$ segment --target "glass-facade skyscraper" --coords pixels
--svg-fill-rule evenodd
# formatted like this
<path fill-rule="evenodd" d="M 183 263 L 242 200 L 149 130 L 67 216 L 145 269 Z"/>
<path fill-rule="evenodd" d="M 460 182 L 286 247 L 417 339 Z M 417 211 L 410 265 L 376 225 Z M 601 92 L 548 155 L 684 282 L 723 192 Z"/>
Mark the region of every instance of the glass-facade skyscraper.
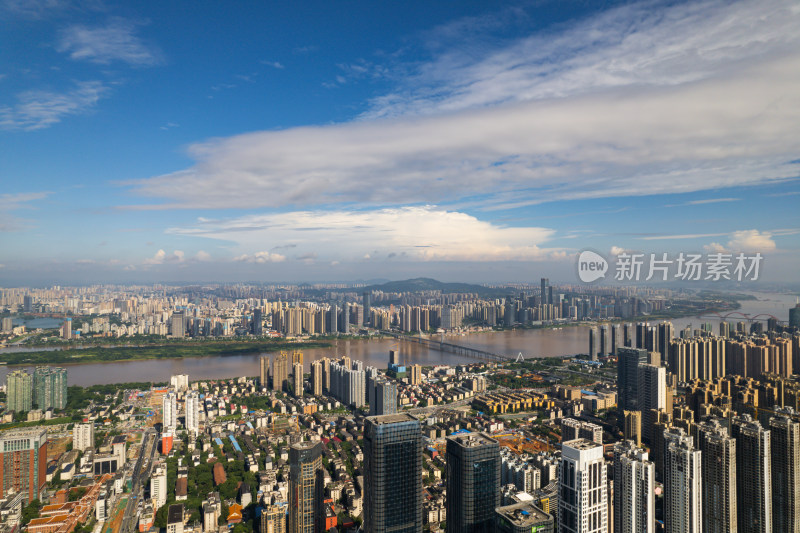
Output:
<path fill-rule="evenodd" d="M 363 325 L 371 325 L 371 292 L 363 292 Z"/>
<path fill-rule="evenodd" d="M 11 411 L 20 412 L 26 412 L 32 410 L 33 380 L 32 376 L 23 370 L 15 370 L 7 375 L 7 409 Z"/>
<path fill-rule="evenodd" d="M 481 433 L 465 433 L 448 437 L 446 447 L 447 469 L 447 509 L 446 532 L 451 533 L 490 533 L 494 530 L 495 508 L 500 506 L 500 461 L 499 445 L 497 441 Z"/>
<path fill-rule="evenodd" d="M 323 530 L 324 518 L 322 509 L 323 495 L 323 483 L 322 444 L 318 442 L 304 441 L 292 445 L 289 451 L 290 466 L 289 485 L 289 533 L 316 533 Z"/>
<path fill-rule="evenodd" d="M 395 414 L 369 417 L 365 421 L 364 438 L 365 469 L 364 512 L 364 529 L 366 533 L 416 533 L 423 530 L 422 485 L 422 435 L 420 421 L 408 414 Z"/>
<path fill-rule="evenodd" d="M 702 500 L 705 509 L 703 515 L 703 532 L 708 533 L 725 533 L 737 530 L 737 502 L 736 441 L 729 434 L 728 428 L 715 418 L 700 423 L 697 427 L 697 438 L 702 459 L 701 469 L 702 477 Z"/>
<path fill-rule="evenodd" d="M 42 410 L 52 409 L 63 409 L 66 407 L 67 395 L 67 370 L 59 367 L 46 367 L 42 366 L 35 369 L 33 383 L 34 381 L 34 400 L 38 408 Z"/>
<path fill-rule="evenodd" d="M 777 533 L 800 531 L 800 422 L 792 419 L 789 414 L 793 412 L 789 409 L 778 409 L 779 416 L 770 418 L 769 425 L 771 437 L 772 483 L 773 509 L 773 530 Z"/>
<path fill-rule="evenodd" d="M 646 350 L 637 348 L 621 347 L 618 351 L 617 374 L 618 400 L 619 421 L 623 419 L 623 411 L 627 410 L 629 411 L 640 410 L 638 403 L 638 368 L 640 364 L 644 364 L 649 362 L 648 354 Z"/>
<path fill-rule="evenodd" d="M 732 434 L 736 441 L 737 509 L 739 533 L 763 533 L 772 532 L 772 481 L 771 452 L 771 433 L 749 415 L 745 414 L 733 419 L 731 424 Z"/>
<path fill-rule="evenodd" d="M 373 400 L 370 404 L 370 415 L 382 415 L 395 414 L 397 411 L 397 386 L 394 381 L 384 380 L 370 380 L 371 393 L 373 391 Z"/>

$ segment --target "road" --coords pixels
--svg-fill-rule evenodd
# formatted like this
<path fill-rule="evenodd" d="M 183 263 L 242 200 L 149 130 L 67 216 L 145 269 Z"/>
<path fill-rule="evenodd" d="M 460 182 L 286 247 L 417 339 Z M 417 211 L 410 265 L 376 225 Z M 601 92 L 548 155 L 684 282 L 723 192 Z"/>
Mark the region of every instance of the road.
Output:
<path fill-rule="evenodd" d="M 608 374 L 599 372 L 595 373 L 591 373 L 587 372 L 579 371 L 563 368 L 552 369 L 551 373 L 555 374 L 562 373 L 572 374 L 603 382 L 612 383 L 616 383 L 616 377 Z"/>
<path fill-rule="evenodd" d="M 407 411 L 402 411 L 414 415 L 423 415 L 443 409 L 449 409 L 465 405 L 468 405 L 474 400 L 475 396 L 445 404 L 438 404 L 430 406 L 420 407 L 414 408 Z"/>
<path fill-rule="evenodd" d="M 487 393 L 505 393 L 514 392 L 514 389 L 510 389 L 506 387 L 500 386 L 491 391 L 486 391 L 478 393 L 473 396 L 449 403 L 441 404 L 436 404 L 431 406 L 419 407 L 403 411 L 415 415 L 424 415 L 431 412 L 435 412 L 439 410 L 448 409 L 459 407 L 466 405 L 470 405 L 475 398 Z"/>
<path fill-rule="evenodd" d="M 144 494 L 144 490 L 143 484 L 147 482 L 150 477 L 157 448 L 157 434 L 155 430 L 151 428 L 144 431 L 142 439 L 142 443 L 139 456 L 133 468 L 131 490 L 125 510 L 121 526 L 118 533 L 132 533 L 137 530 L 139 510 L 139 504 L 142 500 Z"/>

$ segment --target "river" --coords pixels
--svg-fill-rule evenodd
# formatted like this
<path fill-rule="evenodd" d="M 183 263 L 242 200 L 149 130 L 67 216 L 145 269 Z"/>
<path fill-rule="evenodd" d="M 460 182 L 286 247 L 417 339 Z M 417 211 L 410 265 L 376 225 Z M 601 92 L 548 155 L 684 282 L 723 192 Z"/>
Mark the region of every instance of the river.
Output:
<path fill-rule="evenodd" d="M 172 374 L 188 374 L 191 380 L 219 379 L 258 375 L 260 353 L 256 354 L 206 357 L 60 365 L 68 368 L 68 381 L 70 385 L 87 386 L 97 384 L 127 382 L 166 382 Z M 562 328 L 526 329 L 447 336 L 447 341 L 513 357 L 521 352 L 526 358 L 570 355 L 587 352 L 588 344 L 587 326 L 567 326 Z M 389 349 L 400 349 L 401 361 L 407 364 L 434 365 L 468 363 L 476 360 L 427 348 L 415 343 L 400 342 L 390 339 L 344 340 L 336 342 L 329 348 L 304 349 L 304 358 L 307 372 L 311 361 L 325 357 L 348 355 L 353 359 L 364 361 L 365 365 L 387 368 Z M 788 310 L 795 305 L 795 297 L 773 293 L 751 293 L 759 299 L 742 301 L 740 312 L 750 315 L 766 313 L 788 321 Z M 676 333 L 690 324 L 697 330 L 703 322 L 711 322 L 716 333 L 720 319 L 686 317 L 672 320 Z M 13 367 L 0 366 L 0 382 L 5 382 L 5 376 Z M 741 319 L 732 316 L 728 321 L 734 323 Z"/>

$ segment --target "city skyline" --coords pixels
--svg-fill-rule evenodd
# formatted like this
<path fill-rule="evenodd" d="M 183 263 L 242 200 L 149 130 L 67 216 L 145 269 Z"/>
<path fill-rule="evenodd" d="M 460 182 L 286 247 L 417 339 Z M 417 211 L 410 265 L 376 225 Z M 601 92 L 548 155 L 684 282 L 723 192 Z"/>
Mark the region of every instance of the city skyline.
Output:
<path fill-rule="evenodd" d="M 627 249 L 645 252 L 762 252 L 764 281 L 791 281 L 799 257 L 796 215 L 800 95 L 799 10 L 791 1 L 593 4 L 543 2 L 358 4 L 348 11 L 320 2 L 303 12 L 288 6 L 138 5 L 4 0 L 0 7 L 12 53 L 0 57 L 0 141 L 6 150 L 0 169 L 5 187 L 0 196 L 0 228 L 7 253 L 0 257 L 0 284 L 241 280 L 328 281 L 427 276 L 462 281 L 506 282 L 547 276 L 555 282 L 573 282 L 575 253 L 589 247 L 609 256 Z"/>
<path fill-rule="evenodd" d="M 96 287 L 77 291 L 2 289 L 5 386 L 0 383 L 0 465 L 5 465 L 0 496 L 0 527 L 10 531 L 22 523 L 30 533 L 49 533 L 55 528 L 87 533 L 96 528 L 123 533 L 270 533 L 349 532 L 614 533 L 632 531 L 715 531 L 798 532 L 800 451 L 800 303 L 784 322 L 773 316 L 691 327 L 679 316 L 656 323 L 639 313 L 678 306 L 654 289 L 645 297 L 601 289 L 573 294 L 544 279 L 503 300 L 485 300 L 474 294 L 348 292 L 348 296 L 294 292 L 294 302 L 271 300 L 276 294 L 257 287 L 145 289 Z M 597 351 L 561 354 L 536 333 L 587 342 L 585 322 L 621 320 L 613 329 L 599 328 Z M 25 320 L 51 322 L 45 330 L 14 326 L 12 314 L 50 314 Z M 493 352 L 469 348 L 488 333 L 506 349 Z M 407 359 L 412 344 L 437 350 L 434 360 Z M 538 350 L 515 355 L 507 344 L 524 332 L 523 343 Z M 75 310 L 60 328 L 57 316 L 65 309 Z M 684 302 L 694 319 L 700 302 Z M 192 370 L 180 364 L 193 357 L 201 363 Z M 92 380 L 68 384 L 68 373 Z M 369 325 L 364 324 L 363 304 L 370 307 Z M 137 360 L 145 369 L 143 376 L 134 373 Z"/>

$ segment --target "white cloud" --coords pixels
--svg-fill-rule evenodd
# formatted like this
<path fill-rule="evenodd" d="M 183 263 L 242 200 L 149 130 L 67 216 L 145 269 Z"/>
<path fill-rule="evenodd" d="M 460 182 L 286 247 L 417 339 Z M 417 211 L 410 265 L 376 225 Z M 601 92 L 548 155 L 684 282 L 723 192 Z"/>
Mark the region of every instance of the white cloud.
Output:
<path fill-rule="evenodd" d="M 243 254 L 234 258 L 234 261 L 243 262 L 263 264 L 264 263 L 276 263 L 285 261 L 286 257 L 280 254 L 267 252 L 268 251 L 260 251 L 251 255 Z"/>
<path fill-rule="evenodd" d="M 702 238 L 709 237 L 717 237 L 726 235 L 726 233 L 699 233 L 697 234 L 686 234 L 664 235 L 657 235 L 653 236 L 639 237 L 639 240 L 682 240 Z"/>
<path fill-rule="evenodd" d="M 720 253 L 726 251 L 725 247 L 719 243 L 713 242 L 708 245 L 705 245 L 704 248 L 705 251 L 711 253 Z"/>
<path fill-rule="evenodd" d="M 772 236 L 779 235 L 792 235 L 800 232 L 796 229 L 780 229 L 771 231 L 747 230 L 740 230 L 729 233 L 708 233 L 669 235 L 661 235 L 641 237 L 637 239 L 646 241 L 659 240 L 687 240 L 711 237 L 721 237 L 728 236 L 729 240 L 726 245 L 714 241 L 703 247 L 708 252 L 737 251 L 758 251 L 773 250 L 777 247 Z"/>
<path fill-rule="evenodd" d="M 689 205 L 702 205 L 714 203 L 723 203 L 740 201 L 740 198 L 715 198 L 717 199 L 712 199 L 698 200 L 690 201 L 685 204 Z"/>
<path fill-rule="evenodd" d="M 610 249 L 610 255 L 615 256 L 619 255 L 619 254 L 627 252 L 628 250 L 622 247 L 616 246 L 612 246 Z"/>
<path fill-rule="evenodd" d="M 12 210 L 26 207 L 25 204 L 38 200 L 44 199 L 52 193 L 44 190 L 44 192 L 24 193 L 8 193 L 0 194 L 0 211 L 5 210 Z"/>
<path fill-rule="evenodd" d="M 63 10 L 70 6 L 71 2 L 68 0 L 1 0 L 0 5 L 4 11 L 8 12 L 20 17 L 34 19 L 40 19 L 51 13 Z"/>
<path fill-rule="evenodd" d="M 59 52 L 68 53 L 71 59 L 78 60 L 86 60 L 101 64 L 108 64 L 114 61 L 121 61 L 137 66 L 152 65 L 161 61 L 161 54 L 158 49 L 153 46 L 145 44 L 140 38 L 135 35 L 136 25 L 129 21 L 115 20 L 106 26 L 92 28 L 81 25 L 74 25 L 67 28 L 62 32 L 57 48 Z"/>
<path fill-rule="evenodd" d="M 144 262 L 146 264 L 162 264 L 166 257 L 166 253 L 163 249 L 159 249 L 152 258 L 145 259 Z"/>
<path fill-rule="evenodd" d="M 798 39 L 798 11 L 796 3 L 789 0 L 733 1 L 706 0 L 668 5 L 663 2 L 639 2 L 612 8 L 572 24 L 538 32 L 531 36 L 498 46 L 491 33 L 499 26 L 504 27 L 523 17 L 519 10 L 503 11 L 492 21 L 486 18 L 458 20 L 437 28 L 428 34 L 433 56 L 432 61 L 412 64 L 409 74 L 395 91 L 374 99 L 365 118 L 431 114 L 456 111 L 513 102 L 566 97 L 599 90 L 643 85 L 654 86 L 673 86 L 737 69 L 743 61 L 761 61 L 764 57 L 796 49 Z"/>
<path fill-rule="evenodd" d="M 770 197 L 776 197 L 793 196 L 800 195 L 800 191 L 781 191 L 783 192 L 766 194 L 763 196 Z"/>
<path fill-rule="evenodd" d="M 0 128 L 12 130 L 23 130 L 30 131 L 48 127 L 59 122 L 66 116 L 81 114 L 93 108 L 98 101 L 110 90 L 99 81 L 76 82 L 76 87 L 71 91 L 60 93 L 42 90 L 32 90 L 23 92 L 17 95 L 18 103 L 12 107 L 0 107 Z"/>
<path fill-rule="evenodd" d="M 303 262 L 307 264 L 312 264 L 316 262 L 318 256 L 316 252 L 307 252 L 296 257 L 297 260 Z"/>
<path fill-rule="evenodd" d="M 703 205 L 717 203 L 721 203 L 736 202 L 741 200 L 738 198 L 716 198 L 710 199 L 688 201 L 680 204 L 669 204 L 664 207 L 677 207 L 688 206 Z"/>
<path fill-rule="evenodd" d="M 199 250 L 195 256 L 195 260 L 200 261 L 207 261 L 211 260 L 211 255 L 206 252 L 202 250 Z"/>
<path fill-rule="evenodd" d="M 344 73 L 335 76 L 334 81 L 323 82 L 322 85 L 327 88 L 333 88 L 341 86 L 353 81 L 357 81 L 365 79 L 378 79 L 389 75 L 389 70 L 384 66 L 362 59 L 352 63 L 343 63 L 336 65 Z"/>
<path fill-rule="evenodd" d="M 716 241 L 704 246 L 704 250 L 710 253 L 733 252 L 758 252 L 771 251 L 777 248 L 773 235 L 788 235 L 794 233 L 782 233 L 789 230 L 764 231 L 754 230 L 743 230 L 730 233 L 729 240 L 724 246 Z"/>
<path fill-rule="evenodd" d="M 185 252 L 176 249 L 172 254 L 167 254 L 163 249 L 159 249 L 154 255 L 153 257 L 145 259 L 142 264 L 149 265 L 158 265 L 168 263 L 183 263 L 185 256 Z"/>
<path fill-rule="evenodd" d="M 304 211 L 259 215 L 250 215 L 228 220 L 202 221 L 192 227 L 170 229 L 170 233 L 219 239 L 235 243 L 242 255 L 235 257 L 237 261 L 270 262 L 287 259 L 273 250 L 293 247 L 296 260 L 305 262 L 324 261 L 353 261 L 363 259 L 381 260 L 392 258 L 416 261 L 488 261 L 541 259 L 554 250 L 539 247 L 556 233 L 551 229 L 534 227 L 503 227 L 463 213 L 428 206 L 364 211 Z M 253 254 L 250 250 L 257 250 L 266 243 L 270 245 L 270 250 Z"/>
<path fill-rule="evenodd" d="M 8 193 L 0 194 L 0 232 L 6 232 L 19 230 L 27 226 L 29 221 L 12 215 L 12 212 L 21 209 L 32 208 L 29 203 L 46 198 L 52 192 L 44 191 L 45 192 L 25 193 Z"/>
<path fill-rule="evenodd" d="M 517 207 L 551 200 L 682 193 L 736 186 L 772 183 L 797 177 L 797 165 L 785 164 L 796 157 L 795 139 L 800 138 L 800 53 L 764 61 L 716 78 L 667 87 L 640 86 L 548 100 L 538 100 L 438 116 L 417 117 L 253 133 L 196 144 L 188 152 L 198 162 L 187 170 L 130 183 L 134 192 L 147 197 L 172 200 L 156 207 L 240 208 L 333 204 L 345 201 L 381 205 L 450 201 L 471 196 L 483 196 L 484 207 Z"/>
<path fill-rule="evenodd" d="M 800 228 L 782 228 L 780 229 L 776 229 L 770 230 L 770 234 L 774 236 L 780 236 L 795 235 L 800 234 Z"/>
<path fill-rule="evenodd" d="M 731 234 L 731 238 L 727 245 L 730 250 L 737 251 L 768 251 L 776 249 L 776 243 L 772 238 L 772 234 L 768 232 L 760 232 L 757 230 L 745 230 L 743 231 L 737 231 Z"/>

